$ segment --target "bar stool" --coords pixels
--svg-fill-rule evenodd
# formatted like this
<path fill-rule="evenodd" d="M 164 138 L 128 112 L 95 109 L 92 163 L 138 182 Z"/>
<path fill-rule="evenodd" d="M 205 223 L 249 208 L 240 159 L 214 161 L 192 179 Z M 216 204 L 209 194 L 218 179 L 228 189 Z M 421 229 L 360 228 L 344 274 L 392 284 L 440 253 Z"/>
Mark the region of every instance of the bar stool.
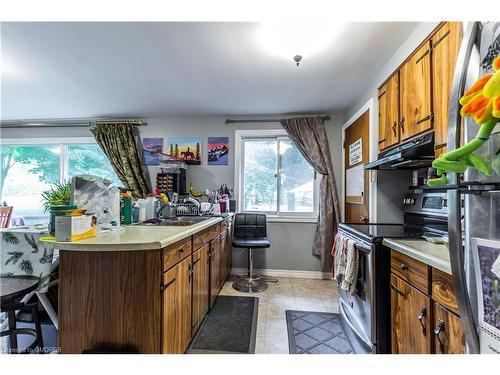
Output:
<path fill-rule="evenodd" d="M 255 275 L 253 268 L 253 249 L 264 249 L 270 247 L 270 242 L 267 237 L 267 223 L 265 214 L 249 213 L 239 213 L 235 215 L 233 227 L 233 233 L 232 246 L 238 248 L 246 248 L 248 251 L 248 272 L 247 276 L 240 276 L 238 280 L 233 283 L 233 288 L 241 292 L 250 293 L 256 293 L 264 291 L 268 287 L 266 281 L 271 282 L 277 282 L 278 280 L 265 278 L 261 275 Z"/>
<path fill-rule="evenodd" d="M 9 335 L 10 343 L 10 354 L 16 354 L 29 353 L 38 347 L 41 353 L 43 350 L 43 342 L 41 326 L 38 314 L 37 303 L 33 303 L 27 304 L 20 301 L 27 294 L 37 289 L 40 282 L 39 277 L 24 276 L 4 276 L 0 277 L 0 313 L 7 313 L 8 325 L 8 330 L 0 332 L 0 337 Z M 16 321 L 16 310 L 25 310 L 31 309 L 35 326 L 35 329 L 27 328 L 17 328 Z M 21 334 L 30 335 L 36 338 L 30 346 L 22 350 L 18 350 L 17 343 L 17 335 Z"/>

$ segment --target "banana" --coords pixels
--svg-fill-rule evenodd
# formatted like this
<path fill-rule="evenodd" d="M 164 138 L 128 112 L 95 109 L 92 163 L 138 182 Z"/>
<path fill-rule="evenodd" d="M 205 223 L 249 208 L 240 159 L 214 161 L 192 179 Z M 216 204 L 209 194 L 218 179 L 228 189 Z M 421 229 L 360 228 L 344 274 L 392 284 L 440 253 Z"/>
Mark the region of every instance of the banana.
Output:
<path fill-rule="evenodd" d="M 197 191 L 192 185 L 191 183 L 190 186 L 189 191 L 191 196 L 196 197 L 200 197 L 204 194 L 202 193 Z"/>

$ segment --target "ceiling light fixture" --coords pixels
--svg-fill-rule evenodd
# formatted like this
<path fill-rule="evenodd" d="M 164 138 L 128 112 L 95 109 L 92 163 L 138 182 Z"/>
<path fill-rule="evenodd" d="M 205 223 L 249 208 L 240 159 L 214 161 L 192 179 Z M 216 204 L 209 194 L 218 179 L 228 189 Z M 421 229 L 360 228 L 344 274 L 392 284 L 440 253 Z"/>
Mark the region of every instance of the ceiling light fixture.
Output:
<path fill-rule="evenodd" d="M 334 40 L 344 28 L 345 23 L 313 21 L 305 22 L 304 21 L 294 22 L 290 21 L 283 22 L 262 23 L 258 30 L 258 34 L 259 44 L 269 53 L 276 56 L 287 59 L 292 59 L 298 67 L 303 58 L 309 58 L 317 55 L 332 45 Z"/>

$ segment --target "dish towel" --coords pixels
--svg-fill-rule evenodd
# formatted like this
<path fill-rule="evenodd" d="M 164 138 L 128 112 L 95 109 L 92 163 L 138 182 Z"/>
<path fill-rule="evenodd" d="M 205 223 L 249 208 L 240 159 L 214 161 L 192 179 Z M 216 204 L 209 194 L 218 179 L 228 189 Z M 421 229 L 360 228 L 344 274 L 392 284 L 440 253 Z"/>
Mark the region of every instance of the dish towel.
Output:
<path fill-rule="evenodd" d="M 334 256 L 334 261 L 333 278 L 337 281 L 340 288 L 351 294 L 355 291 L 357 277 L 359 264 L 359 253 L 355 246 L 355 242 L 347 237 L 339 233 L 336 234 L 332 251 L 332 255 Z"/>

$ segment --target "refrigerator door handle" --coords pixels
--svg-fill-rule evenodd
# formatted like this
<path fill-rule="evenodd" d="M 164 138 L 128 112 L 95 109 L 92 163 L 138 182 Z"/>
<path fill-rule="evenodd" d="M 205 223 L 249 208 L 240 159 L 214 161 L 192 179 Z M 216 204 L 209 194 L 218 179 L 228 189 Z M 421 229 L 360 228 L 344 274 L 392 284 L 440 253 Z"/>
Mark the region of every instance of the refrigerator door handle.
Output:
<path fill-rule="evenodd" d="M 448 150 L 453 150 L 460 147 L 461 135 L 461 128 L 462 120 L 460 114 L 460 107 L 459 100 L 465 91 L 465 87 L 467 80 L 469 64 L 472 52 L 477 39 L 478 33 L 480 26 L 480 22 L 470 22 L 467 26 L 466 30 L 463 36 L 456 63 L 453 78 L 452 88 L 449 105 L 448 116 L 448 128 L 447 144 Z M 457 175 L 454 173 L 448 173 L 448 184 L 457 184 Z"/>
<path fill-rule="evenodd" d="M 448 223 L 449 245 L 450 261 L 454 283 L 456 298 L 466 341 L 467 341 L 469 352 L 473 354 L 478 354 L 480 350 L 477 330 L 472 311 L 466 284 L 466 277 L 464 263 L 464 247 L 462 243 L 461 210 L 461 194 L 457 189 L 448 190 L 447 197 L 449 210 Z"/>

